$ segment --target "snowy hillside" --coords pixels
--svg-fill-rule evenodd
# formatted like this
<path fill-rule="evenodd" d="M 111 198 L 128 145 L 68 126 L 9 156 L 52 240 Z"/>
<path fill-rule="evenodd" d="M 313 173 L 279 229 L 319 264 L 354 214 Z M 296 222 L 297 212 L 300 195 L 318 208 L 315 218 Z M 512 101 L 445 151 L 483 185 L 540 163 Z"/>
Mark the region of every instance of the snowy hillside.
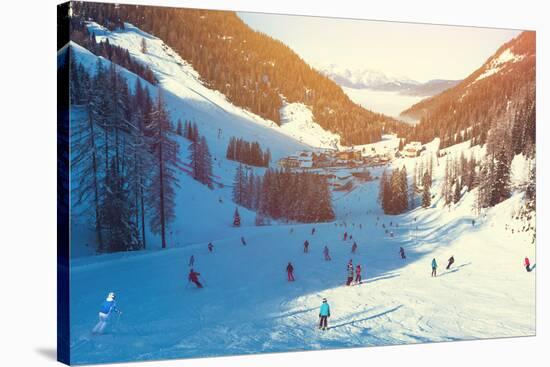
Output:
<path fill-rule="evenodd" d="M 214 126 L 217 134 L 217 128 L 225 129 L 223 125 L 236 119 L 251 125 L 249 134 L 240 136 L 259 141 L 262 145 L 269 146 L 270 139 L 262 138 L 262 135 L 284 135 L 291 138 L 298 137 L 307 145 L 313 147 L 326 147 L 327 143 L 335 138 L 335 134 L 328 132 L 312 121 L 316 126 L 313 130 L 309 128 L 311 124 L 307 126 L 293 124 L 280 129 L 273 121 L 266 120 L 248 111 L 231 104 L 222 93 L 209 89 L 201 80 L 199 75 L 190 64 L 184 60 L 161 40 L 128 23 L 124 24 L 124 29 L 111 31 L 94 22 L 88 22 L 88 32 L 95 34 L 97 43 L 107 39 L 111 44 L 127 49 L 132 57 L 150 67 L 162 87 L 195 108 L 215 119 Z M 208 118 L 200 118 L 190 113 L 186 113 L 182 118 L 195 119 L 199 122 L 209 124 Z M 147 46 L 146 54 L 142 52 L 142 43 L 144 39 Z M 277 151 L 278 143 L 273 141 L 273 152 Z M 225 125 L 226 130 L 234 131 L 232 125 Z M 258 127 L 274 129 L 274 133 Z M 226 135 L 222 141 L 227 141 L 231 137 Z M 279 154 L 274 155 L 278 158 Z"/>
<path fill-rule="evenodd" d="M 182 172 L 179 177 L 181 186 L 187 188 L 177 193 L 177 211 L 181 220 L 173 225 L 168 234 L 170 246 L 179 246 L 206 240 L 205 234 L 211 234 L 213 229 L 230 225 L 235 205 L 231 200 L 231 192 L 235 170 L 238 163 L 225 159 L 226 149 L 231 137 L 235 136 L 251 141 L 258 141 L 262 147 L 270 149 L 274 166 L 278 159 L 301 150 L 317 147 L 331 147 L 339 142 L 339 137 L 322 129 L 312 119 L 311 113 L 306 106 L 295 104 L 288 105 L 281 112 L 286 122 L 280 127 L 249 112 L 231 105 L 220 93 L 206 88 L 195 71 L 160 40 L 147 34 L 128 24 L 124 30 L 112 33 L 95 23 L 89 23 L 90 28 L 96 36 L 97 42 L 109 36 L 109 42 L 128 49 L 131 55 L 151 68 L 164 91 L 164 96 L 172 121 L 185 120 L 196 122 L 202 135 L 206 137 L 214 160 L 213 171 L 217 190 L 211 191 L 192 179 L 188 173 Z M 74 238 L 72 250 L 73 257 L 94 254 L 94 236 L 86 217 L 80 216 L 81 208 L 74 208 L 73 225 Z M 82 64 L 91 74 L 95 72 L 98 57 L 71 41 L 70 46 L 76 61 Z M 123 68 L 118 68 L 132 89 L 139 77 Z M 254 214 L 241 207 L 243 225 L 253 225 Z M 71 116 L 73 124 L 79 119 L 86 119 L 85 112 L 74 106 Z M 188 161 L 188 141 L 180 138 L 181 156 L 184 162 Z M 158 237 L 148 231 L 147 235 L 153 248 L 159 246 Z M 195 225 L 192 220 L 197 216 L 211 217 L 211 221 Z M 142 85 L 146 85 L 153 97 L 157 94 L 157 88 L 141 79 Z M 147 44 L 147 54 L 141 53 L 141 42 L 145 37 Z M 106 68 L 110 61 L 101 58 Z M 191 205 L 192 211 L 182 210 Z M 221 238 L 225 235 L 218 231 Z M 260 173 L 262 169 L 254 169 Z"/>
<path fill-rule="evenodd" d="M 71 342 L 75 363 L 172 358 L 376 345 L 462 340 L 508 336 L 533 335 L 535 331 L 535 276 L 522 268 L 522 258 L 528 256 L 536 263 L 534 249 L 525 233 L 512 234 L 506 227 L 512 223 L 511 215 L 520 202 L 520 194 L 489 210 L 481 219 L 471 210 L 475 192 L 467 193 L 460 202 L 449 209 L 443 207 L 437 193 L 435 203 L 430 209 L 417 209 L 401 216 L 384 216 L 377 202 L 378 180 L 358 185 L 350 192 L 333 193 L 337 220 L 333 223 L 220 229 L 226 233 L 211 232 L 215 249 L 213 253 L 207 253 L 206 240 L 191 246 L 152 253 L 115 254 L 77 260 L 72 262 L 72 282 L 77 285 L 72 293 L 73 338 Z M 96 320 L 96 309 L 106 290 L 100 283 L 119 293 L 118 303 L 124 314 L 113 322 L 105 335 L 91 336 L 89 330 Z M 363 266 L 363 283 L 352 287 L 344 287 L 348 259 Z M 323 297 L 327 298 L 331 307 L 330 329 L 325 332 L 317 330 L 318 308 Z M 195 256 L 195 267 L 206 285 L 200 291 L 186 282 L 187 262 L 191 255 Z M 441 161 L 434 166 L 434 193 L 439 192 L 445 165 Z M 288 261 L 294 263 L 296 282 L 288 283 L 284 269 Z M 478 147 L 470 148 L 464 145 L 449 153 L 483 154 Z M 430 278 L 430 263 L 433 257 L 439 262 L 439 277 Z M 395 160 L 394 166 L 406 165 L 412 168 L 418 157 Z M 323 261 L 322 248 L 329 246 L 332 261 Z M 445 270 L 446 261 L 452 254 L 457 260 L 450 270 Z M 310 243 L 309 253 L 303 253 L 302 244 L 307 239 Z M 408 259 L 402 260 L 398 253 L 400 245 L 405 250 Z M 354 240 L 358 245 L 357 254 L 349 253 Z M 243 247 L 238 240 L 243 234 L 249 244 Z M 437 149 L 436 142 L 427 148 L 425 155 Z M 345 231 L 354 236 L 352 241 L 342 239 Z M 382 225 L 394 232 L 393 237 L 386 234 Z M 379 177 L 381 168 L 372 172 Z"/>

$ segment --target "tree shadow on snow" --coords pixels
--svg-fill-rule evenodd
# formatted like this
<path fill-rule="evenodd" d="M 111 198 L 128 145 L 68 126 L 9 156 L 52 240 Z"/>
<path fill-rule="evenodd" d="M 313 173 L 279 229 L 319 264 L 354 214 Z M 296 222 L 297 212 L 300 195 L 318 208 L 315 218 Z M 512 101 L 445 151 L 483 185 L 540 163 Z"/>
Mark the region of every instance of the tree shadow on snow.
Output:
<path fill-rule="evenodd" d="M 396 311 L 402 307 L 404 306 L 402 305 L 398 305 L 400 306 L 397 306 L 377 314 L 373 315 L 360 319 L 350 321 L 342 323 L 332 326 L 329 327 L 329 329 L 333 329 L 345 326 L 352 325 L 370 320 L 376 318 L 383 316 Z"/>

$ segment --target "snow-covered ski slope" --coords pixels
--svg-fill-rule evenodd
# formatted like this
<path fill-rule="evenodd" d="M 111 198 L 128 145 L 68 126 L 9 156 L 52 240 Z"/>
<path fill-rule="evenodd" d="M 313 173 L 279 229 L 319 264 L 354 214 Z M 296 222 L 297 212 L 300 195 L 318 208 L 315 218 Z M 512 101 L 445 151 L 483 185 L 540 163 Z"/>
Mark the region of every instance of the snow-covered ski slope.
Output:
<path fill-rule="evenodd" d="M 533 335 L 535 331 L 535 272 L 527 273 L 522 266 L 523 256 L 529 256 L 535 263 L 534 248 L 525 234 L 512 234 L 504 228 L 520 198 L 519 194 L 493 209 L 481 221 L 469 210 L 474 196 L 470 193 L 454 208 L 449 210 L 436 205 L 429 209 L 419 209 L 402 216 L 383 216 L 376 203 L 378 185 L 375 181 L 359 186 L 351 192 L 334 195 L 338 222 L 325 224 L 230 228 L 223 238 L 214 241 L 215 251 L 209 255 L 206 242 L 151 253 L 117 254 L 83 258 L 71 263 L 71 328 L 73 361 L 79 363 L 207 356 L 329 348 L 459 340 L 496 337 Z M 106 335 L 92 336 L 89 331 L 96 321 L 98 305 L 109 290 L 117 291 L 119 305 L 124 313 L 118 322 L 115 317 Z M 351 287 L 344 286 L 348 259 L 363 266 L 363 284 Z M 324 332 L 317 330 L 318 310 L 322 297 L 327 297 L 331 306 L 330 330 Z M 191 255 L 195 255 L 195 269 L 200 272 L 206 288 L 199 290 L 187 283 L 188 261 Z M 289 260 L 294 264 L 296 282 L 286 282 L 285 266 Z M 440 265 L 438 278 L 430 278 L 430 261 L 435 257 Z M 344 230 L 358 243 L 358 254 L 350 254 L 352 241 L 342 241 Z M 324 262 L 322 252 L 324 244 L 330 247 L 332 261 Z M 443 270 L 451 254 L 457 260 L 449 271 Z M 310 252 L 304 255 L 302 244 L 306 238 L 310 243 Z M 400 246 L 404 247 L 408 259 L 400 259 L 398 252 Z M 382 223 L 394 232 L 393 238 L 384 233 Z M 239 237 L 245 235 L 248 245 L 242 247 Z"/>
<path fill-rule="evenodd" d="M 528 234 L 505 230 L 506 225 L 521 226 L 512 217 L 523 199 L 519 193 L 479 218 L 472 210 L 475 192 L 466 193 L 460 202 L 450 208 L 444 208 L 439 197 L 445 159 L 434 160 L 434 198 L 432 208 L 416 210 L 401 216 L 384 216 L 377 202 L 379 180 L 366 183 L 355 181 L 352 191 L 332 193 L 337 221 L 324 224 L 254 226 L 254 213 L 240 207 L 243 227 L 230 227 L 235 204 L 230 201 L 231 183 L 237 163 L 225 160 L 225 149 L 231 135 L 257 141 L 270 148 L 275 158 L 311 147 L 292 138 L 281 129 L 234 107 L 219 108 L 188 89 L 194 77 L 198 91 L 201 84 L 197 75 L 189 72 L 189 80 L 166 88 L 165 98 L 173 120 L 178 118 L 195 120 L 206 137 L 214 158 L 215 189 L 211 191 L 182 172 L 176 198 L 177 220 L 170 225 L 168 236 L 169 249 L 158 250 L 158 237 L 148 233 L 148 251 L 77 257 L 71 260 L 71 338 L 72 362 L 77 364 L 115 361 L 144 360 L 410 343 L 531 335 L 535 334 L 535 272 L 527 273 L 521 265 L 526 255 L 536 264 L 535 249 Z M 112 319 L 105 335 L 90 335 L 101 303 L 108 291 L 116 291 L 123 315 Z M 86 218 L 75 215 L 72 231 L 72 255 L 86 255 L 84 243 L 94 238 L 85 227 Z M 351 287 L 344 286 L 348 259 L 363 266 L 363 284 Z M 325 332 L 317 331 L 318 310 L 322 297 L 327 297 L 331 307 L 330 329 Z M 188 263 L 190 255 L 195 255 L 195 270 L 200 272 L 206 288 L 198 290 L 187 283 Z M 75 58 L 93 72 L 98 57 L 72 43 Z M 482 149 L 464 143 L 445 150 L 452 154 L 484 154 Z M 126 30 L 110 33 L 112 38 L 139 35 L 130 47 L 138 47 L 142 34 L 127 25 Z M 525 163 L 519 155 L 513 163 L 514 181 L 525 179 Z M 422 158 L 405 158 L 392 161 L 395 167 L 406 165 L 410 177 L 415 163 Z M 389 149 L 398 143 L 397 139 L 387 137 L 384 141 L 364 148 Z M 296 282 L 287 283 L 285 269 L 288 260 L 294 263 Z M 439 264 L 439 277 L 430 278 L 430 262 L 435 257 Z M 132 88 L 137 76 L 120 68 Z M 332 261 L 323 261 L 322 248 L 329 245 Z M 186 161 L 187 141 L 180 139 L 182 160 Z M 72 121 L 84 117 L 77 106 L 71 112 Z M 445 271 L 446 261 L 453 254 L 456 261 L 450 271 Z M 437 140 L 426 146 L 425 155 L 437 149 Z M 405 247 L 407 260 L 399 259 L 399 246 Z M 303 241 L 310 241 L 310 253 L 303 254 Z M 358 243 L 358 254 L 350 254 L 353 239 Z M 342 241 L 344 230 L 354 236 L 352 241 Z M 212 240 L 215 253 L 208 253 L 206 244 Z M 392 238 L 383 231 L 382 223 L 395 234 Z M 156 47 L 152 37 L 148 44 L 150 54 Z M 248 246 L 240 245 L 240 236 L 246 237 Z M 172 79 L 161 80 L 161 86 L 172 84 Z M 380 176 L 382 168 L 372 170 L 373 176 Z M 220 96 L 219 105 L 230 104 Z M 152 67 L 158 77 L 164 73 Z M 202 94 L 218 92 L 200 90 Z M 218 139 L 218 128 L 224 130 Z"/>

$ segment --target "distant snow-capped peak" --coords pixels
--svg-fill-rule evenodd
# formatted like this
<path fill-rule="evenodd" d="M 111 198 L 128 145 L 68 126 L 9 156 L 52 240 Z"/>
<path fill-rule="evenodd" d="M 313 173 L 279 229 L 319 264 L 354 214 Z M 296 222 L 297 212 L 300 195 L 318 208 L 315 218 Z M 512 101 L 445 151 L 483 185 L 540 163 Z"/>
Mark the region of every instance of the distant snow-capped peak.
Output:
<path fill-rule="evenodd" d="M 393 75 L 389 73 L 367 68 L 348 68 L 335 64 L 318 64 L 313 66 L 320 72 L 342 86 L 357 88 L 382 89 L 398 89 L 401 87 L 408 87 L 421 84 L 421 83 L 405 76 Z"/>

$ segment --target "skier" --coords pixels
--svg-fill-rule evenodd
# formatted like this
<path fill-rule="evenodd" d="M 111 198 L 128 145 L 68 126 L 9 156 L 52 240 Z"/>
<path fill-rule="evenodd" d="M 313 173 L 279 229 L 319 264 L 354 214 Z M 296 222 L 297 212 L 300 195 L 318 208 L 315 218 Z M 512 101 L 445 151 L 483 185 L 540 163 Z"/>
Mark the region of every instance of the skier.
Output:
<path fill-rule="evenodd" d="M 403 247 L 400 247 L 400 248 L 399 252 L 402 259 L 406 259 L 405 251 L 404 251 Z"/>
<path fill-rule="evenodd" d="M 202 284 L 199 281 L 198 276 L 201 274 L 197 272 L 195 272 L 192 268 L 188 276 L 188 281 L 193 282 L 195 285 L 196 283 L 197 288 L 203 288 Z"/>
<path fill-rule="evenodd" d="M 346 241 L 347 239 L 347 230 L 344 234 L 343 240 Z"/>
<path fill-rule="evenodd" d="M 107 322 L 112 312 L 116 312 L 120 315 L 123 313 L 117 308 L 115 300 L 116 296 L 114 292 L 110 292 L 106 298 L 106 300 L 102 303 L 101 308 L 99 312 L 99 322 L 95 326 L 92 331 L 92 333 L 97 334 L 102 334 L 107 325 Z"/>
<path fill-rule="evenodd" d="M 330 261 L 331 259 L 329 252 L 329 250 L 327 246 L 325 246 L 323 252 L 325 261 Z"/>
<path fill-rule="evenodd" d="M 346 284 L 348 286 L 350 286 L 353 280 L 354 272 L 354 268 L 352 263 L 351 260 L 350 261 L 348 264 L 348 268 L 347 270 L 348 272 Z"/>
<path fill-rule="evenodd" d="M 292 226 L 289 231 L 290 234 L 293 234 L 293 230 L 294 230 Z"/>
<path fill-rule="evenodd" d="M 241 236 L 241 241 L 242 245 L 245 245 L 245 247 L 247 243 L 246 242 L 243 236 Z"/>
<path fill-rule="evenodd" d="M 327 302 L 326 298 L 323 298 L 322 304 L 320 308 L 319 318 L 320 317 L 319 329 L 326 330 L 327 328 L 327 320 L 330 316 L 330 307 L 328 303 Z"/>
<path fill-rule="evenodd" d="M 354 255 L 356 253 L 357 245 L 355 241 L 354 240 L 351 250 L 351 251 Z"/>
<path fill-rule="evenodd" d="M 350 234 L 349 239 L 352 240 L 353 238 L 352 234 L 351 236 Z"/>
<path fill-rule="evenodd" d="M 432 271 L 432 277 L 436 277 L 437 275 L 437 263 L 435 258 L 434 257 L 431 263 Z"/>
<path fill-rule="evenodd" d="M 294 280 L 293 269 L 294 271 L 293 265 L 289 262 L 286 268 L 288 279 L 288 281 L 294 281 L 295 279 Z"/>
<path fill-rule="evenodd" d="M 194 255 L 191 255 L 190 259 L 189 260 L 188 266 L 191 267 L 195 266 L 194 265 Z"/>
<path fill-rule="evenodd" d="M 355 283 L 357 284 L 361 283 L 361 270 L 362 270 L 360 265 L 359 263 L 356 267 L 356 272 Z"/>
<path fill-rule="evenodd" d="M 305 253 L 308 253 L 309 245 L 309 244 L 308 240 L 305 240 L 304 244 L 304 248 L 303 252 Z"/>
<path fill-rule="evenodd" d="M 448 264 L 446 268 L 448 270 L 454 262 L 454 256 L 451 256 L 448 260 Z"/>
<path fill-rule="evenodd" d="M 313 227 L 311 233 L 311 235 L 314 235 L 316 230 L 315 227 Z"/>
<path fill-rule="evenodd" d="M 208 250 L 211 254 L 213 251 L 213 244 L 210 242 L 208 245 Z"/>
<path fill-rule="evenodd" d="M 475 226 L 475 221 L 473 218 L 471 222 L 472 226 Z"/>
<path fill-rule="evenodd" d="M 530 262 L 528 257 L 525 257 L 524 264 L 525 267 L 527 272 L 531 272 L 532 270 L 530 266 Z"/>

